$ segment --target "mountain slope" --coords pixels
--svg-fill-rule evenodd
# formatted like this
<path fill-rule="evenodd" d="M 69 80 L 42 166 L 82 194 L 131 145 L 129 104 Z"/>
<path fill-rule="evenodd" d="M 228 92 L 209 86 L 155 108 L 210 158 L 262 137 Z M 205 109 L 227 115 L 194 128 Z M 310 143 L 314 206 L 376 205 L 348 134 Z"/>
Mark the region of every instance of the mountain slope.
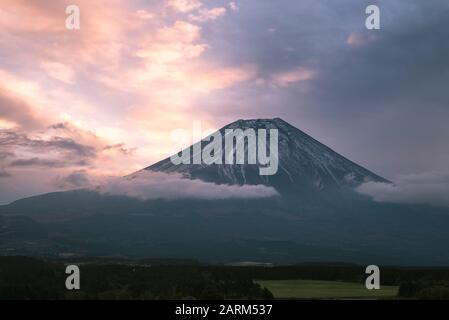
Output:
<path fill-rule="evenodd" d="M 293 126 L 279 118 L 271 119 L 238 120 L 220 129 L 220 133 L 224 136 L 226 129 L 254 129 L 256 133 L 258 129 L 277 129 L 279 138 L 278 149 L 279 166 L 276 175 L 259 175 L 259 169 L 260 165 L 247 163 L 239 165 L 219 164 L 208 165 L 204 164 L 186 164 L 174 165 L 168 157 L 148 167 L 144 170 L 167 172 L 178 172 L 189 178 L 224 184 L 262 184 L 275 187 L 278 191 L 285 192 L 291 191 L 300 192 L 315 192 L 344 187 L 354 187 L 366 181 L 387 182 L 387 180 L 352 162 Z M 201 141 L 203 151 L 210 141 Z M 248 146 L 245 140 L 245 157 L 247 153 Z M 140 174 L 136 173 L 130 177 Z M 224 164 L 224 154 L 222 162 Z"/>

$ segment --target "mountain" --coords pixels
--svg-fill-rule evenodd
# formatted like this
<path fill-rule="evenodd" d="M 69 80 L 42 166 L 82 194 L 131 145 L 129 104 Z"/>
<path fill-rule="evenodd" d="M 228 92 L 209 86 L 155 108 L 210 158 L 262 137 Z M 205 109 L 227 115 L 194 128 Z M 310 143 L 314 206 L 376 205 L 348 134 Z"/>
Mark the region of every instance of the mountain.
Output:
<path fill-rule="evenodd" d="M 262 184 L 273 187 L 280 191 L 286 192 L 291 191 L 308 193 L 325 192 L 331 189 L 346 187 L 352 188 L 364 182 L 370 181 L 381 182 L 390 182 L 347 159 L 290 124 L 279 118 L 271 119 L 238 120 L 220 129 L 220 135 L 225 136 L 225 131 L 239 129 L 243 130 L 252 129 L 256 132 L 260 129 L 278 129 L 278 172 L 274 175 L 259 175 L 259 164 L 185 164 L 175 165 L 168 157 L 144 169 L 151 171 L 160 171 L 168 173 L 175 172 L 181 173 L 188 178 L 223 184 L 251 185 Z M 211 142 L 202 140 L 201 145 L 202 151 Z M 248 144 L 245 140 L 245 155 L 248 150 Z M 222 163 L 226 162 L 223 152 Z M 237 153 L 234 146 L 233 154 Z M 224 140 L 222 146 L 225 150 Z"/>
<path fill-rule="evenodd" d="M 365 181 L 390 183 L 386 179 L 352 162 L 281 119 L 238 120 L 220 129 L 220 134 L 225 135 L 228 129 L 278 129 L 278 171 L 272 175 L 259 175 L 262 163 L 233 165 L 227 164 L 185 164 L 175 165 L 168 158 L 123 178 L 127 183 L 135 184 L 143 176 L 152 172 L 176 173 L 185 179 L 200 180 L 223 185 L 266 185 L 279 191 L 277 196 L 257 198 L 200 199 L 196 198 L 144 200 L 124 195 L 114 195 L 90 189 L 51 193 L 19 200 L 0 208 L 0 254 L 13 254 L 51 256 L 106 256 L 111 257 L 196 259 L 201 261 L 225 263 L 243 261 L 286 263 L 326 261 L 337 261 L 376 264 L 404 264 L 445 265 L 449 264 L 449 253 L 446 247 L 449 242 L 449 212 L 448 208 L 423 205 L 408 205 L 375 202 L 353 189 Z M 202 141 L 200 150 L 206 150 L 210 142 Z M 236 155 L 236 147 L 228 150 Z"/>

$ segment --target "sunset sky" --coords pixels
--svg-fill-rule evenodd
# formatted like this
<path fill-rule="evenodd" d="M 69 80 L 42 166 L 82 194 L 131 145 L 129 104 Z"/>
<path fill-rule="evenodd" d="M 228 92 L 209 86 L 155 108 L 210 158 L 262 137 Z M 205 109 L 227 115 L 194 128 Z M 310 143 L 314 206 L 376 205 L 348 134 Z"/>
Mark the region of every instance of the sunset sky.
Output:
<path fill-rule="evenodd" d="M 170 133 L 177 129 L 191 129 L 193 121 L 201 121 L 204 129 L 218 128 L 240 118 L 265 118 L 280 117 L 352 160 L 389 179 L 431 173 L 439 179 L 447 172 L 449 131 L 449 2 L 444 0 L 417 1 L 395 0 L 384 1 L 250 0 L 223 1 L 179 0 L 94 0 L 0 0 L 0 203 L 43 192 L 82 187 L 105 177 L 126 175 L 168 156 L 173 149 Z M 381 30 L 365 29 L 365 6 L 375 2 L 381 9 Z M 81 30 L 65 29 L 65 7 L 71 4 L 77 4 L 81 11 Z"/>

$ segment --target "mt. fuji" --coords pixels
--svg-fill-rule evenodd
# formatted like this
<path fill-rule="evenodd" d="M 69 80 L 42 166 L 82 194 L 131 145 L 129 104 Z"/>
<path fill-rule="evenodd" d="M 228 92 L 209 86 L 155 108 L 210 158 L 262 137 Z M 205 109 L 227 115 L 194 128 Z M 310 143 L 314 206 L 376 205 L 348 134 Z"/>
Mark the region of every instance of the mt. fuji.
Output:
<path fill-rule="evenodd" d="M 128 192 L 101 192 L 94 188 L 51 193 L 19 200 L 0 208 L 0 254 L 101 256 L 136 258 L 185 258 L 224 263 L 242 261 L 285 263 L 324 261 L 336 261 L 378 264 L 414 264 L 441 265 L 449 263 L 449 210 L 444 207 L 376 202 L 367 196 L 357 193 L 356 188 L 366 182 L 390 183 L 389 181 L 347 159 L 281 119 L 238 120 L 220 129 L 222 134 L 228 129 L 278 129 L 278 171 L 273 175 L 259 175 L 259 164 L 174 164 L 167 158 L 119 180 L 136 191 L 143 187 L 147 193 L 180 193 L 190 188 L 195 191 L 181 197 L 134 197 Z M 229 197 L 195 197 L 195 192 L 201 188 L 213 189 L 217 192 L 228 192 Z M 275 195 L 267 191 L 267 196 L 245 197 L 244 188 L 251 188 L 253 195 L 264 188 L 275 189 Z M 159 176 L 176 177 L 178 185 L 151 179 Z M 151 187 L 141 183 L 148 177 Z M 200 147 L 205 148 L 209 142 L 202 141 Z"/>
<path fill-rule="evenodd" d="M 178 172 L 191 179 L 199 179 L 213 183 L 244 185 L 262 184 L 275 187 L 280 192 L 292 191 L 299 192 L 312 189 L 317 193 L 336 188 L 354 187 L 368 181 L 381 182 L 388 182 L 387 180 L 352 162 L 280 118 L 269 119 L 238 120 L 220 129 L 220 133 L 224 135 L 226 129 L 254 129 L 257 133 L 257 129 L 277 129 L 279 138 L 278 147 L 279 171 L 273 176 L 259 175 L 258 165 L 244 164 L 217 164 L 208 165 L 204 164 L 187 164 L 175 165 L 167 158 L 152 165 L 144 170 L 167 172 L 165 173 Z M 209 142 L 202 142 L 202 149 L 206 146 Z M 247 144 L 245 144 L 245 154 L 247 151 Z"/>

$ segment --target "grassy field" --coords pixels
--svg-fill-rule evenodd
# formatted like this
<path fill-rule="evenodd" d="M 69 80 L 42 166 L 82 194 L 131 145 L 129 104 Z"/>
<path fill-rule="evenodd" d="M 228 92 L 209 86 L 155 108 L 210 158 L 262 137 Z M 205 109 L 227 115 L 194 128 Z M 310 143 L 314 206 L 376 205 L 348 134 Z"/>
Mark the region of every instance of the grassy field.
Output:
<path fill-rule="evenodd" d="M 309 299 L 346 299 L 350 298 L 355 299 L 382 299 L 395 298 L 399 287 L 394 286 L 381 286 L 381 289 L 377 290 L 367 290 L 363 284 L 357 283 L 330 281 L 304 280 L 272 280 L 268 281 L 255 281 L 272 292 L 275 298 L 288 299 L 286 298 Z"/>

